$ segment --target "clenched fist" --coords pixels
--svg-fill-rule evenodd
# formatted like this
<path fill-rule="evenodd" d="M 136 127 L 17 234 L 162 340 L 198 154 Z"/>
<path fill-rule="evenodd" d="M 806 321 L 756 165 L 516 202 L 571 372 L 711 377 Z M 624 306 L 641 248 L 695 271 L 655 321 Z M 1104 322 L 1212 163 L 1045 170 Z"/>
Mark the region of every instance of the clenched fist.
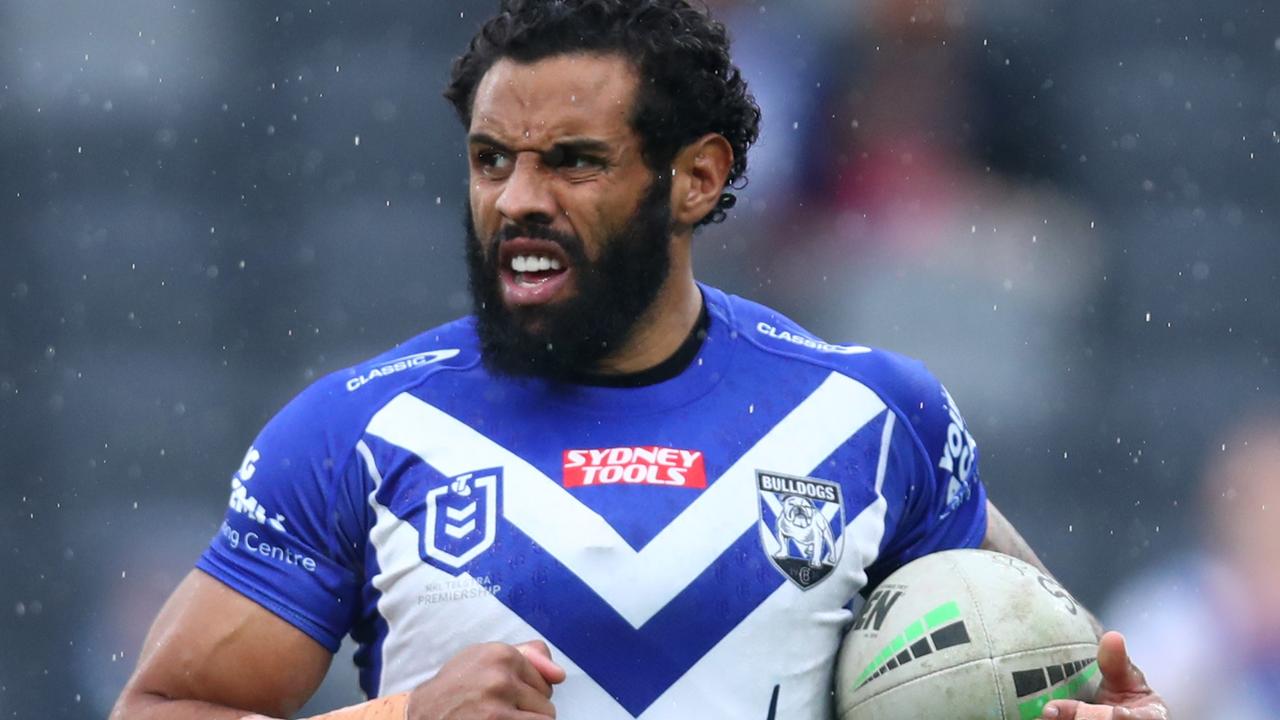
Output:
<path fill-rule="evenodd" d="M 557 716 L 551 700 L 552 685 L 564 681 L 565 671 L 551 660 L 549 648 L 541 640 L 516 644 L 488 643 L 469 646 L 450 659 L 433 678 L 415 688 L 409 698 L 407 720 L 544 720 Z"/>

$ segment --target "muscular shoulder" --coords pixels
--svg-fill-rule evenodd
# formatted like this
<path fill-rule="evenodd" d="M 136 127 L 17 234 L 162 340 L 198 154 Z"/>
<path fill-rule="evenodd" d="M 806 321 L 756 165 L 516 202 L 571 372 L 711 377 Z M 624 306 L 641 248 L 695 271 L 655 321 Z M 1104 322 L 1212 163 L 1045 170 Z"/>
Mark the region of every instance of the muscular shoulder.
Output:
<path fill-rule="evenodd" d="M 271 418 L 255 437 L 232 481 L 231 515 L 243 515 L 283 531 L 286 524 L 303 534 L 325 537 L 330 530 L 327 508 L 345 500 L 348 508 L 361 507 L 358 490 L 348 473 L 370 418 L 392 398 L 417 383 L 428 382 L 431 374 L 475 362 L 466 321 L 435 328 L 371 359 L 322 378 L 300 392 Z M 293 507 L 300 502 L 307 507 Z"/>

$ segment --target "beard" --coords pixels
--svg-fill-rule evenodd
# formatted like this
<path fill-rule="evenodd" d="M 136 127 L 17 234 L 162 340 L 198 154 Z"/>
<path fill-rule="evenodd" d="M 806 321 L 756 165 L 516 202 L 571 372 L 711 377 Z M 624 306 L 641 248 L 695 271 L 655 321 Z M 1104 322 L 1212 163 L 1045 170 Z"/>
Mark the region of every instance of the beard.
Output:
<path fill-rule="evenodd" d="M 563 381 L 592 372 L 602 360 L 622 347 L 656 299 L 669 274 L 671 236 L 670 179 L 659 173 L 631 216 L 621 225 L 622 229 L 603 239 L 597 261 L 588 260 L 582 238 L 553 230 L 548 224 L 505 225 L 483 243 L 477 236 L 470 208 L 466 209 L 466 250 L 469 280 L 483 361 L 489 370 L 504 375 Z M 574 273 L 572 293 L 566 298 L 539 306 L 510 308 L 503 303 L 499 266 L 499 246 L 504 240 L 521 236 L 552 241 L 561 246 Z"/>

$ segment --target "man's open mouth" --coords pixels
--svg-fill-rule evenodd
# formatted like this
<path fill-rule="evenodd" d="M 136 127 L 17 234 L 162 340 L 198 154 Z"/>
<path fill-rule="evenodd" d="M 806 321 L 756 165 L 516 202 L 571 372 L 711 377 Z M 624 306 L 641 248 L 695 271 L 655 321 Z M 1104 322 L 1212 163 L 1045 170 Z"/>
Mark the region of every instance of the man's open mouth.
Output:
<path fill-rule="evenodd" d="M 508 306 L 527 306 L 544 304 L 556 301 L 569 292 L 569 280 L 572 275 L 571 263 L 560 245 L 552 241 L 520 237 L 502 242 L 499 247 L 499 273 L 503 299 Z"/>

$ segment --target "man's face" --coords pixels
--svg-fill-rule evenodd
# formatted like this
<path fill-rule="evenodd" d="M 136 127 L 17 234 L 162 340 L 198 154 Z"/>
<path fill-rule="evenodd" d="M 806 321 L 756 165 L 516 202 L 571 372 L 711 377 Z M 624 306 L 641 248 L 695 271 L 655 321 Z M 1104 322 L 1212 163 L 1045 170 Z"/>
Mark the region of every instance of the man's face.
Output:
<path fill-rule="evenodd" d="M 591 368 L 602 358 L 617 350 L 658 294 L 668 274 L 670 233 L 669 177 L 655 178 L 641 155 L 641 141 L 629 124 L 636 87 L 635 69 L 620 55 L 558 55 L 527 65 L 501 59 L 486 74 L 476 89 L 469 135 L 470 211 L 468 218 L 468 264 L 483 350 L 491 367 L 507 373 L 559 377 Z"/>

